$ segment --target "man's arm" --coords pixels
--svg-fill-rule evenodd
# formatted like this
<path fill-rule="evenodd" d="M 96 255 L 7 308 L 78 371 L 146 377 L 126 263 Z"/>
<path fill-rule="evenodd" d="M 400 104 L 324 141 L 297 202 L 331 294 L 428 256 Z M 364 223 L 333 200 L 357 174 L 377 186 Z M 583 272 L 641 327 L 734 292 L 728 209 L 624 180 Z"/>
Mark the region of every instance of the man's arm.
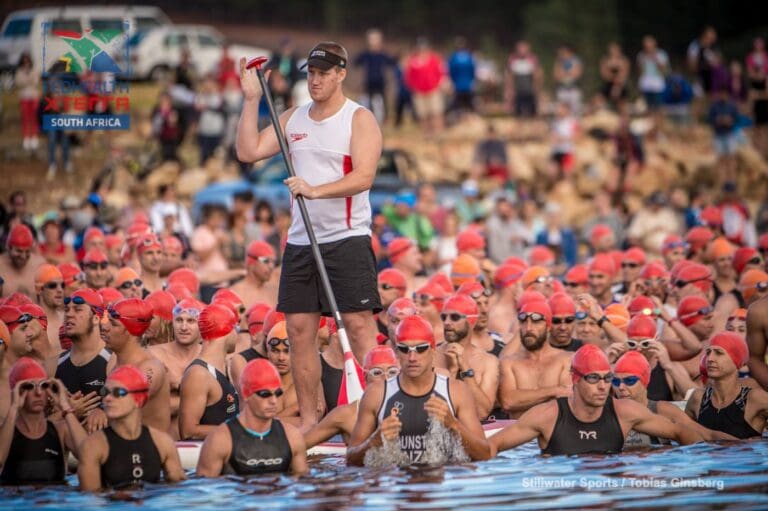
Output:
<path fill-rule="evenodd" d="M 543 412 L 552 407 L 552 403 L 546 403 L 537 406 L 529 410 L 525 413 L 513 424 L 504 428 L 489 439 L 491 450 L 491 456 L 494 457 L 500 452 L 519 446 L 539 437 L 541 434 L 540 417 Z"/>
<path fill-rule="evenodd" d="M 205 411 L 208 391 L 205 379 L 201 374 L 202 370 L 199 371 L 192 367 L 185 372 L 180 387 L 179 425 L 180 439 L 203 439 L 214 430 L 217 426 L 209 425 L 201 425 L 200 421 Z"/>
<path fill-rule="evenodd" d="M 101 476 L 101 465 L 105 460 L 108 448 L 105 436 L 102 432 L 97 432 L 87 438 L 79 448 L 81 455 L 78 461 L 78 473 L 79 487 L 81 491 L 96 491 L 100 489 L 102 485 Z"/>
<path fill-rule="evenodd" d="M 150 427 L 150 433 L 160 455 L 163 468 L 164 480 L 167 482 L 176 482 L 187 479 L 181 465 L 180 457 L 174 441 L 169 434 L 163 431 Z"/>
<path fill-rule="evenodd" d="M 515 362 L 511 360 L 501 360 L 501 373 L 498 397 L 500 405 L 503 409 L 513 413 L 522 413 L 534 406 L 544 402 L 567 394 L 569 390 L 567 387 L 545 387 L 537 389 L 519 389 L 514 374 L 513 367 Z"/>
<path fill-rule="evenodd" d="M 217 426 L 213 427 L 213 431 L 206 437 L 200 452 L 196 469 L 196 475 L 202 477 L 217 477 L 221 475 L 224 466 L 231 453 L 232 447 L 232 439 L 226 424 L 222 424 Z"/>
<path fill-rule="evenodd" d="M 673 440 L 682 445 L 686 445 L 703 441 L 702 436 L 694 430 L 682 426 L 671 421 L 665 417 L 653 413 L 645 407 L 631 400 L 614 400 L 615 405 L 620 419 L 628 421 L 633 429 L 639 432 L 654 436 Z"/>
<path fill-rule="evenodd" d="M 152 399 L 156 394 L 162 390 L 164 386 L 168 385 L 166 368 L 162 362 L 155 358 L 147 360 L 141 364 L 141 369 L 144 373 L 149 383 L 149 399 Z"/>
<path fill-rule="evenodd" d="M 347 435 L 351 434 L 355 424 L 357 413 L 357 408 L 358 402 L 337 407 L 332 410 L 315 426 L 304 434 L 304 440 L 307 450 L 331 438 L 337 434 L 343 434 Z"/>
<path fill-rule="evenodd" d="M 763 299 L 756 302 L 749 307 L 746 320 L 747 332 L 746 338 L 749 350 L 750 357 L 748 362 L 751 376 L 765 389 L 768 390 L 768 366 L 765 361 L 766 349 L 766 340 L 768 329 L 768 301 Z"/>
<path fill-rule="evenodd" d="M 706 441 L 714 441 L 727 440 L 734 441 L 738 439 L 726 433 L 711 430 L 705 427 L 693 420 L 682 410 L 673 404 L 661 400 L 657 405 L 658 414 L 663 416 L 673 422 L 678 424 L 682 427 L 686 427 L 696 431 Z"/>
<path fill-rule="evenodd" d="M 303 436 L 297 428 L 289 424 L 283 423 L 286 435 L 292 450 L 291 472 L 296 475 L 300 475 L 308 472 L 309 468 L 308 468 L 306 452 L 307 448 L 305 444 Z"/>
<path fill-rule="evenodd" d="M 362 466 L 367 451 L 372 448 L 381 446 L 383 443 L 381 432 L 381 428 L 377 426 L 377 407 L 382 398 L 384 390 L 384 383 L 376 383 L 369 386 L 364 393 L 359 406 L 358 417 L 352 433 L 347 451 L 347 464 Z"/>
<path fill-rule="evenodd" d="M 488 460 L 491 456 L 491 450 L 478 417 L 472 395 L 466 385 L 461 382 L 455 382 L 450 386 L 451 398 L 455 407 L 457 420 L 447 416 L 448 422 L 447 426 L 460 436 L 463 447 L 472 460 Z M 430 400 L 444 403 L 447 410 L 447 403 L 440 398 L 434 396 Z"/>

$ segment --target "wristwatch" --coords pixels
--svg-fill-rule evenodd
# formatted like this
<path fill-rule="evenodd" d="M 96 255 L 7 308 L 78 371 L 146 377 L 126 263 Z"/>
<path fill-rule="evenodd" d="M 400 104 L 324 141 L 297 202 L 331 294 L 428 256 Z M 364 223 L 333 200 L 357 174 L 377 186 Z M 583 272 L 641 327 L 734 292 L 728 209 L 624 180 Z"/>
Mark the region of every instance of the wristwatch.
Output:
<path fill-rule="evenodd" d="M 596 322 L 598 327 L 602 328 L 603 324 L 607 321 L 608 321 L 608 317 L 604 315 Z"/>
<path fill-rule="evenodd" d="M 476 375 L 475 374 L 474 370 L 470 368 L 465 371 L 460 371 L 458 375 L 458 379 L 460 380 L 464 380 L 466 378 L 472 378 Z"/>

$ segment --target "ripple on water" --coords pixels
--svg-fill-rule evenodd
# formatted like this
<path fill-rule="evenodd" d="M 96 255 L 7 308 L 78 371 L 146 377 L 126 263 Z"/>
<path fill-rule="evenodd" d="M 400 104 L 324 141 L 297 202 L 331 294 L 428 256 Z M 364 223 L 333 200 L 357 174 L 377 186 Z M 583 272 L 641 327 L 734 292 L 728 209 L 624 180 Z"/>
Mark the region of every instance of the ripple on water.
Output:
<path fill-rule="evenodd" d="M 118 511 L 189 509 L 239 511 L 254 509 L 400 509 L 429 510 L 461 507 L 471 509 L 560 509 L 575 508 L 614 509 L 656 508 L 677 509 L 682 507 L 732 509 L 768 509 L 768 442 L 764 440 L 728 445 L 706 444 L 632 452 L 617 456 L 570 457 L 541 457 L 534 442 L 485 462 L 441 467 L 347 468 L 341 456 L 310 460 L 311 473 L 305 477 L 271 476 L 253 478 L 191 479 L 176 485 L 149 485 L 142 489 L 100 494 L 82 494 L 73 487 L 78 482 L 70 475 L 70 487 L 0 488 L 0 509 L 24 510 L 32 507 L 43 510 L 108 508 Z"/>

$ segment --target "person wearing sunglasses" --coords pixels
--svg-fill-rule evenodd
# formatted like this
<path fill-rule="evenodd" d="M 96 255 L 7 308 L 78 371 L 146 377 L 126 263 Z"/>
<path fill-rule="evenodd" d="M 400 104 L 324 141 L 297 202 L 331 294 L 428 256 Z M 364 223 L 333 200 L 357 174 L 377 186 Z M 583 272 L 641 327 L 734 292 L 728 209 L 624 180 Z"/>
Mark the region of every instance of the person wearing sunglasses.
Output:
<path fill-rule="evenodd" d="M 588 267 L 583 264 L 577 264 L 569 269 L 563 278 L 563 286 L 567 294 L 573 298 L 580 294 L 588 292 Z"/>
<path fill-rule="evenodd" d="M 695 335 L 702 347 L 706 347 L 706 343 L 711 336 L 716 331 L 715 318 L 715 310 L 707 299 L 698 295 L 691 295 L 681 300 L 678 305 L 677 310 L 677 319 L 690 331 Z M 681 361 L 693 379 L 699 375 L 698 365 L 698 355 Z"/>
<path fill-rule="evenodd" d="M 642 285 L 642 283 L 638 283 L 642 269 L 646 262 L 646 255 L 644 250 L 638 247 L 632 247 L 623 252 L 620 266 L 621 274 L 621 285 L 617 293 L 623 296 L 629 293 L 636 288 L 638 284 Z"/>
<path fill-rule="evenodd" d="M 697 389 L 689 399 L 685 411 L 688 416 L 706 428 L 727 433 L 739 439 L 760 438 L 765 428 L 768 417 L 768 393 L 758 386 L 752 387 L 745 385 L 739 377 L 739 370 L 748 362 L 750 354 L 746 342 L 737 334 L 730 332 L 720 332 L 712 337 L 708 346 L 705 350 L 706 360 L 707 386 L 703 389 Z"/>
<path fill-rule="evenodd" d="M 403 297 L 395 300 L 391 303 L 386 312 L 387 322 L 387 338 L 389 346 L 392 347 L 395 345 L 396 334 L 396 330 L 401 321 L 406 317 L 418 314 L 417 307 L 411 299 Z"/>
<path fill-rule="evenodd" d="M 49 379 L 43 367 L 32 358 L 22 357 L 15 362 L 8 373 L 9 385 L 12 393 L 10 408 L 0 429 L 0 484 L 15 485 L 54 483 L 64 484 L 66 472 L 65 462 L 68 450 L 78 457 L 78 447 L 87 436 L 85 431 L 75 416 L 64 386 L 60 381 Z M 45 416 L 46 408 L 49 402 L 60 417 L 58 421 Z"/>
<path fill-rule="evenodd" d="M 79 413 L 85 414 L 86 419 L 85 426 L 87 431 L 103 428 L 106 424 L 106 417 L 101 409 L 97 407 L 100 401 L 99 392 L 104 384 L 107 373 L 107 367 L 111 354 L 106 348 L 101 336 L 99 327 L 104 308 L 103 299 L 94 289 L 85 288 L 77 291 L 64 299 L 64 332 L 72 341 L 72 347 L 60 355 L 55 377 L 63 382 L 68 391 L 83 406 L 75 406 Z"/>
<path fill-rule="evenodd" d="M 392 268 L 387 268 L 379 272 L 377 280 L 379 295 L 383 310 L 386 311 L 395 300 L 405 297 L 407 289 L 407 283 L 405 275 L 399 270 Z M 387 321 L 387 314 L 379 314 L 377 317 L 377 326 L 380 333 L 388 336 Z"/>
<path fill-rule="evenodd" d="M 32 314 L 24 313 L 18 306 L 5 304 L 0 306 L 0 319 L 4 324 L 8 332 L 8 336 L 3 345 L 4 351 L 2 360 L 0 358 L 0 365 L 9 367 L 22 357 L 30 355 L 31 347 L 27 340 L 30 323 L 33 319 Z"/>
<path fill-rule="evenodd" d="M 326 441 L 337 435 L 341 435 L 347 445 L 357 420 L 359 400 L 335 408 L 325 415 L 318 425 L 303 434 L 307 449 Z M 393 350 L 389 346 L 379 345 L 369 351 L 363 361 L 363 368 L 366 386 L 374 382 L 380 382 L 397 377 L 400 372 L 400 364 Z"/>
<path fill-rule="evenodd" d="M 51 264 L 43 264 L 36 270 L 35 281 L 36 303 L 43 308 L 45 316 L 49 319 L 47 327 L 48 337 L 54 340 L 58 340 L 58 330 L 63 322 L 64 279 L 59 269 L 55 266 Z"/>
<path fill-rule="evenodd" d="M 645 407 L 629 399 L 615 399 L 610 396 L 611 386 L 614 376 L 605 353 L 596 346 L 589 344 L 580 348 L 572 358 L 570 370 L 573 393 L 570 397 L 562 397 L 542 403 L 530 409 L 515 422 L 490 438 L 493 455 L 537 439 L 542 454 L 553 455 L 608 454 L 621 452 L 630 430 L 672 440 L 684 445 L 702 441 L 701 435 L 662 416 L 654 414 Z"/>
<path fill-rule="evenodd" d="M 300 475 L 308 471 L 304 438 L 297 428 L 278 417 L 279 404 L 284 393 L 279 372 L 268 360 L 254 359 L 246 365 L 241 375 L 240 392 L 243 402 L 243 409 L 237 416 L 216 427 L 206 438 L 201 449 L 195 475 L 203 477 L 217 477 L 224 475 L 250 476 L 273 473 L 289 473 Z"/>
<path fill-rule="evenodd" d="M 113 286 L 119 291 L 124 298 L 144 298 L 145 296 L 143 282 L 135 270 L 126 266 L 118 270 Z"/>
<path fill-rule="evenodd" d="M 598 253 L 593 258 L 588 268 L 588 279 L 589 293 L 597 302 L 603 308 L 617 301 L 614 296 L 612 287 L 617 271 L 613 258 L 609 254 L 603 253 Z"/>
<path fill-rule="evenodd" d="M 81 491 L 95 491 L 108 488 L 116 489 L 151 483 L 166 482 L 176 482 L 185 479 L 178 452 L 171 436 L 166 431 L 142 424 L 143 407 L 148 401 L 150 384 L 144 372 L 131 365 L 124 365 L 110 373 L 101 392 L 108 421 L 107 427 L 88 436 L 81 446 L 78 470 L 79 487 Z"/>
<path fill-rule="evenodd" d="M 165 365 L 142 347 L 142 339 L 149 327 L 153 317 L 153 307 L 140 298 L 127 298 L 117 302 L 108 308 L 102 319 L 100 327 L 102 336 L 107 346 L 115 355 L 108 366 L 108 370 L 128 365 L 135 367 L 146 374 L 149 382 L 148 397 L 143 406 L 142 415 L 143 424 L 166 432 L 170 431 L 170 386 Z"/>
<path fill-rule="evenodd" d="M 553 280 L 549 270 L 540 266 L 533 266 L 528 268 L 524 271 L 520 281 L 522 289 L 528 291 L 536 291 L 545 296 L 545 298 L 549 297 L 553 292 L 552 281 Z"/>
<path fill-rule="evenodd" d="M 368 385 L 360 402 L 358 417 L 349 442 L 346 461 L 351 465 L 363 465 L 366 452 L 371 449 L 380 447 L 386 442 L 397 442 L 410 463 L 419 463 L 425 454 L 427 432 L 430 418 L 438 421 L 459 438 L 469 458 L 473 460 L 481 460 L 490 458 L 490 450 L 477 415 L 471 392 L 464 381 L 451 379 L 434 371 L 435 339 L 431 325 L 421 316 L 409 316 L 402 321 L 396 330 L 396 352 L 401 368 L 401 375 L 383 382 L 372 382 Z M 442 454 L 446 459 L 451 453 L 430 453 L 430 457 Z"/>
<path fill-rule="evenodd" d="M 736 438 L 722 432 L 709 430 L 694 421 L 686 415 L 684 411 L 673 403 L 649 399 L 647 390 L 650 380 L 651 370 L 646 358 L 639 351 L 629 351 L 620 357 L 614 365 L 612 382 L 611 383 L 614 396 L 618 399 L 630 399 L 645 407 L 653 413 L 665 417 L 671 421 L 682 425 L 699 433 L 705 441 L 736 440 Z M 631 430 L 625 438 L 624 449 L 669 444 L 669 440 Z"/>
<path fill-rule="evenodd" d="M 475 346 L 473 342 L 473 328 L 478 321 L 479 311 L 475 302 L 469 295 L 457 294 L 452 296 L 445 302 L 441 315 L 446 343 L 440 346 L 437 351 L 444 358 L 438 358 L 438 364 L 447 369 L 450 374 L 466 383 L 475 402 L 478 416 L 483 419 L 488 416 L 493 407 L 498 389 L 499 375 L 499 363 L 496 357 Z"/>
<path fill-rule="evenodd" d="M 136 246 L 136 250 L 140 267 L 140 278 L 144 285 L 144 294 L 143 298 L 148 294 L 155 291 L 163 289 L 163 282 L 160 276 L 160 270 L 162 265 L 163 253 L 162 244 L 156 234 L 147 234 L 138 239 Z"/>
<path fill-rule="evenodd" d="M 478 281 L 462 284 L 457 291 L 457 294 L 462 294 L 468 296 L 474 300 L 478 310 L 478 318 L 472 330 L 472 344 L 484 351 L 498 358 L 506 344 L 502 336 L 497 332 L 491 332 L 488 328 L 489 322 L 491 290 L 487 289 Z"/>
<path fill-rule="evenodd" d="M 28 226 L 20 223 L 13 226 L 8 234 L 5 253 L 0 254 L 0 274 L 5 280 L 3 288 L 4 296 L 8 296 L 16 292 L 20 292 L 29 296 L 34 295 L 35 272 L 39 265 L 45 263 L 44 259 L 35 253 L 35 240 L 32 232 Z"/>
<path fill-rule="evenodd" d="M 85 287 L 85 275 L 82 269 L 76 263 L 60 263 L 57 267 L 63 276 L 64 284 L 64 296 L 71 296 L 76 291 Z"/>
<path fill-rule="evenodd" d="M 669 272 L 664 265 L 658 262 L 650 262 L 643 267 L 640 276 L 643 282 L 644 294 L 649 297 L 657 297 L 663 303 L 667 303 L 669 288 L 669 280 L 670 276 Z"/>
<path fill-rule="evenodd" d="M 236 389 L 226 376 L 226 357 L 235 350 L 238 340 L 236 329 L 238 319 L 231 309 L 220 303 L 214 303 L 203 308 L 198 319 L 198 325 L 202 342 L 202 348 L 198 358 L 193 361 L 185 371 L 180 386 L 179 430 L 181 439 L 204 439 L 216 426 L 237 415 L 239 411 L 239 401 Z"/>
<path fill-rule="evenodd" d="M 245 267 L 246 271 L 244 278 L 230 288 L 235 293 L 242 298 L 243 305 L 249 309 L 253 304 L 261 302 L 272 304 L 277 303 L 278 288 L 272 277 L 275 273 L 276 259 L 275 249 L 268 242 L 257 240 L 249 244 L 246 251 Z"/>
<path fill-rule="evenodd" d="M 291 371 L 291 343 L 288 335 L 285 321 L 279 321 L 270 330 L 266 336 L 264 342 L 268 360 L 277 370 L 280 377 L 283 394 L 278 403 L 278 416 L 281 420 L 295 425 L 299 424 L 299 410 L 297 397 Z"/>
<path fill-rule="evenodd" d="M 109 285 L 112 275 L 109 269 L 109 263 L 105 254 L 99 248 L 95 248 L 88 251 L 83 259 L 81 264 L 85 277 L 85 283 L 87 287 L 98 290 Z"/>
<path fill-rule="evenodd" d="M 576 310 L 576 305 L 571 296 L 565 293 L 555 293 L 550 298 L 548 302 L 552 315 L 552 325 L 549 331 L 548 341 L 551 346 L 558 349 L 570 352 L 575 352 L 583 345 L 582 341 L 574 337 L 575 327 L 577 323 Z"/>
<path fill-rule="evenodd" d="M 173 342 L 148 346 L 148 352 L 163 363 L 166 369 L 170 390 L 170 414 L 171 420 L 170 433 L 174 440 L 179 440 L 179 432 L 178 421 L 180 397 L 180 386 L 183 375 L 187 367 L 199 356 L 201 349 L 201 338 L 197 320 L 201 311 L 205 306 L 202 302 L 192 299 L 183 299 L 173 308 Z"/>
<path fill-rule="evenodd" d="M 501 408 L 508 412 L 511 418 L 517 418 L 532 407 L 551 399 L 570 395 L 571 385 L 569 373 L 571 354 L 550 345 L 548 339 L 552 321 L 551 309 L 545 301 L 526 302 L 521 308 L 518 317 L 520 327 L 521 349 L 502 359 L 500 365 L 501 378 L 498 394 L 498 398 Z"/>
<path fill-rule="evenodd" d="M 419 315 L 428 321 L 431 325 L 439 345 L 444 339 L 442 328 L 442 323 L 440 315 L 445 299 L 448 297 L 448 293 L 436 282 L 429 282 L 417 289 L 412 296 L 415 305 Z"/>

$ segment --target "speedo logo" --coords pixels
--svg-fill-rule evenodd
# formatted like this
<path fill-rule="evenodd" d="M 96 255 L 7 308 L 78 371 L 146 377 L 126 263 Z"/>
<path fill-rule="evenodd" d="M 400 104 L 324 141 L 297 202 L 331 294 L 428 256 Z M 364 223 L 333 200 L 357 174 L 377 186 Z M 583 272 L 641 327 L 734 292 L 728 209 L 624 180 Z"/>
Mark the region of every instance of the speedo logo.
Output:
<path fill-rule="evenodd" d="M 301 140 L 305 139 L 309 136 L 308 135 L 307 133 L 289 133 L 289 136 L 292 142 L 297 142 Z"/>
<path fill-rule="evenodd" d="M 251 466 L 261 466 L 259 465 L 268 466 L 272 466 L 281 464 L 283 462 L 283 458 L 273 458 L 269 459 L 249 459 L 246 461 L 246 465 Z"/>
<path fill-rule="evenodd" d="M 103 386 L 105 382 L 98 379 L 96 379 L 89 382 L 85 382 L 84 385 L 91 386 Z"/>

